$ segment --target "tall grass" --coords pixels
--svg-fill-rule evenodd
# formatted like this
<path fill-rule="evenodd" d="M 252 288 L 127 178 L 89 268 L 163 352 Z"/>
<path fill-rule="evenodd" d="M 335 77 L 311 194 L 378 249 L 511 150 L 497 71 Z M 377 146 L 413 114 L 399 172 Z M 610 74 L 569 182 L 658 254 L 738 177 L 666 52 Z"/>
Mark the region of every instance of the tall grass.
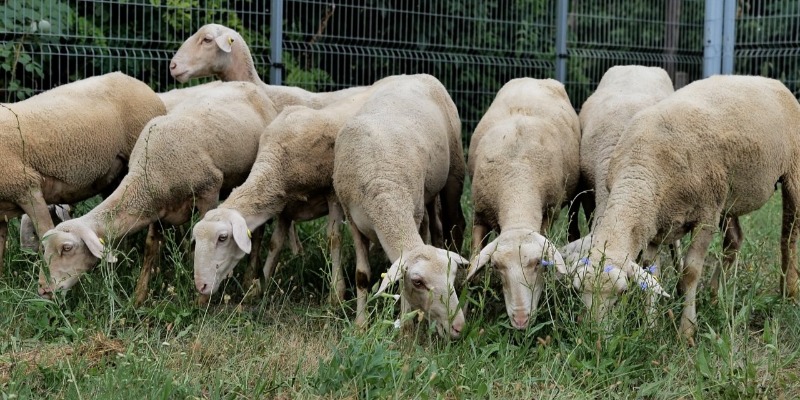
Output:
<path fill-rule="evenodd" d="M 676 290 L 677 274 L 667 267 L 663 281 L 673 298 L 660 300 L 653 326 L 648 323 L 642 294 L 634 291 L 623 296 L 606 323 L 579 322 L 584 309 L 570 284 L 549 275 L 536 318 L 527 331 L 511 330 L 504 310 L 501 289 L 490 270 L 461 289 L 460 297 L 467 307 L 468 324 L 460 341 L 441 340 L 430 325 L 418 322 L 410 332 L 394 328 L 400 309 L 390 295 L 370 299 L 370 325 L 362 330 L 352 325 L 354 300 L 339 308 L 326 304 L 329 263 L 322 221 L 299 225 L 304 252 L 296 256 L 285 250 L 280 266 L 264 297 L 245 301 L 237 278 L 229 279 L 207 307 L 196 306 L 188 229 L 167 229 L 160 271 L 152 281 L 150 298 L 141 308 L 133 308 L 133 290 L 141 259 L 138 249 L 144 234 L 135 235 L 118 245 L 123 257 L 114 265 L 102 263 L 68 293 L 50 301 L 36 297 L 36 278 L 40 256 L 21 253 L 16 239 L 10 240 L 5 262 L 10 266 L 0 282 L 0 386 L 3 398 L 536 398 L 799 398 L 800 312 L 795 304 L 778 296 L 780 199 L 778 195 L 762 209 L 742 219 L 746 240 L 737 263 L 726 275 L 716 300 L 703 289 L 698 306 L 698 331 L 693 348 L 678 336 L 677 327 L 681 306 Z M 565 243 L 565 218 L 560 218 L 550 235 L 557 244 Z M 722 256 L 717 242 L 707 259 L 706 280 Z M 344 258 L 351 289 L 354 254 L 346 239 Z M 372 258 L 375 271 L 387 265 L 378 253 Z"/>

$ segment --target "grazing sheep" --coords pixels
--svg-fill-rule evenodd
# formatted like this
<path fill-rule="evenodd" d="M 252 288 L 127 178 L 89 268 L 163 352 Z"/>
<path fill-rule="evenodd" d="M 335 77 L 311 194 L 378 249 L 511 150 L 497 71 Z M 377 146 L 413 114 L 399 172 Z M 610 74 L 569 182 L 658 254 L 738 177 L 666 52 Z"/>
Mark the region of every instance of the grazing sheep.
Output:
<path fill-rule="evenodd" d="M 440 196 L 442 204 L 442 222 L 449 232 L 460 222 L 452 223 L 461 212 L 459 200 L 453 193 L 460 195 L 463 186 L 464 164 L 460 138 L 460 122 L 457 110 L 443 85 L 431 75 L 397 76 L 391 83 L 375 88 L 365 105 L 341 130 L 335 144 L 334 186 L 348 221 L 356 249 L 357 325 L 364 325 L 366 321 L 366 302 L 371 280 L 368 259 L 369 241 L 379 242 L 392 263 L 377 292 L 384 292 L 390 284 L 404 278 L 401 297 L 403 310 L 419 309 L 434 323 L 440 335 L 458 337 L 464 325 L 464 314 L 458 307 L 458 299 L 453 286 L 458 265 L 468 261 L 456 253 L 425 244 L 418 231 L 427 207 L 431 221 L 436 219 L 436 195 Z"/>
<path fill-rule="evenodd" d="M 196 207 L 201 215 L 216 206 L 221 192 L 225 193 L 245 180 L 255 159 L 260 135 L 276 115 L 273 104 L 257 86 L 246 82 L 229 82 L 204 92 L 203 96 L 186 100 L 165 116 L 153 119 L 144 129 L 131 154 L 130 170 L 115 191 L 99 205 L 82 217 L 65 222 L 48 232 L 43 242 L 45 259 L 50 263 L 50 282 L 41 275 L 39 293 L 44 296 L 56 290 L 68 290 L 79 277 L 105 255 L 108 261 L 114 258 L 105 249 L 103 238 L 109 241 L 137 231 L 158 220 L 178 226 L 190 220 L 192 210 Z M 145 299 L 147 291 L 147 280 L 155 262 L 153 254 L 157 254 L 159 235 L 155 226 L 151 225 L 145 252 L 143 271 L 135 296 L 137 304 Z"/>
<path fill-rule="evenodd" d="M 7 232 L 7 220 L 25 213 L 31 218 L 35 232 L 39 237 L 54 226 L 47 205 L 81 201 L 114 187 L 126 170 L 129 156 L 142 129 L 149 120 L 165 113 L 164 105 L 155 93 L 144 83 L 119 72 L 115 72 L 63 85 L 20 102 L 0 105 L 0 209 L 0 266 L 1 270 Z"/>
<path fill-rule="evenodd" d="M 522 78 L 511 80 L 502 87 L 476 129 L 477 138 L 470 147 L 469 159 L 474 209 L 473 243 L 472 248 L 473 259 L 467 275 L 468 280 L 490 260 L 501 275 L 507 312 L 513 326 L 518 329 L 524 329 L 537 306 L 543 287 L 542 269 L 552 264 L 560 273 L 566 273 L 564 261 L 554 245 L 540 233 L 547 228 L 564 203 L 573 196 L 578 182 L 580 129 L 578 118 L 561 83 L 551 79 L 542 80 Z M 499 232 L 497 238 L 480 251 L 488 234 L 491 229 Z"/>
<path fill-rule="evenodd" d="M 626 128 L 610 161 L 608 181 L 611 186 L 604 217 L 595 225 L 589 258 L 577 266 L 573 284 L 583 292 L 584 302 L 591 311 L 594 300 L 600 300 L 595 315 L 600 316 L 612 305 L 617 294 L 629 287 L 629 277 L 653 295 L 666 294 L 658 283 L 632 259 L 651 241 L 673 241 L 691 232 L 693 239 L 685 258 L 685 265 L 679 288 L 685 297 L 680 329 L 683 335 L 690 337 L 695 333 L 697 288 L 707 250 L 722 214 L 737 217 L 758 209 L 772 196 L 776 183 L 781 182 L 784 214 L 781 245 L 783 274 L 781 278 L 781 292 L 791 297 L 797 297 L 796 243 L 799 227 L 797 214 L 800 194 L 800 106 L 790 91 L 777 80 L 753 76 L 715 76 L 689 84 L 662 101 L 638 113 Z M 591 292 L 598 292 L 599 299 L 594 299 Z"/>
<path fill-rule="evenodd" d="M 351 98 L 319 110 L 301 106 L 287 106 L 262 134 L 257 159 L 247 180 L 239 187 L 216 209 L 209 212 L 194 227 L 193 236 L 196 243 L 194 264 L 196 287 L 201 294 L 210 295 L 217 290 L 221 281 L 229 274 L 240 259 L 250 251 L 251 243 L 246 231 L 255 229 L 276 216 L 279 224 L 270 241 L 270 251 L 264 267 L 264 278 L 269 280 L 277 264 L 289 222 L 310 220 L 328 215 L 328 235 L 333 267 L 331 281 L 331 301 L 336 304 L 343 299 L 345 289 L 340 264 L 341 224 L 344 216 L 333 191 L 334 145 L 340 129 L 363 105 L 370 92 L 361 92 Z M 376 87 L 392 79 L 388 78 L 375 83 Z"/>
<path fill-rule="evenodd" d="M 301 105 L 315 109 L 319 109 L 346 99 L 367 89 L 367 87 L 355 87 L 327 93 L 314 93 L 295 87 L 269 85 L 261 81 L 255 68 L 249 48 L 242 37 L 235 30 L 219 24 L 208 24 L 203 26 L 183 43 L 172 59 L 170 65 L 170 74 L 178 81 L 184 83 L 193 78 L 214 76 L 223 81 L 248 81 L 261 86 L 273 102 L 279 113 L 286 106 Z"/>
<path fill-rule="evenodd" d="M 613 152 L 626 126 L 636 113 L 662 100 L 674 92 L 672 83 L 666 71 L 661 68 L 633 65 L 612 67 L 603 76 L 596 90 L 584 103 L 579 114 L 582 132 L 580 151 L 580 158 L 582 179 L 594 193 L 592 202 L 588 193 L 582 196 L 584 208 L 588 217 L 593 211 L 592 227 L 602 218 L 605 208 L 610 184 L 607 180 L 608 167 Z M 721 224 L 724 233 L 723 246 L 725 253 L 725 265 L 732 264 L 742 243 L 743 234 L 737 218 L 724 218 Z M 584 253 L 588 252 L 591 238 L 582 242 L 574 243 L 561 250 L 580 252 L 574 254 L 562 253 L 565 257 L 575 259 L 581 258 L 580 249 Z M 658 243 L 650 243 L 643 255 L 643 262 L 656 264 Z M 714 272 L 711 285 L 714 294 L 718 285 L 719 267 Z M 673 247 L 678 250 L 680 243 L 676 242 Z M 577 227 L 577 218 L 570 222 Z"/>

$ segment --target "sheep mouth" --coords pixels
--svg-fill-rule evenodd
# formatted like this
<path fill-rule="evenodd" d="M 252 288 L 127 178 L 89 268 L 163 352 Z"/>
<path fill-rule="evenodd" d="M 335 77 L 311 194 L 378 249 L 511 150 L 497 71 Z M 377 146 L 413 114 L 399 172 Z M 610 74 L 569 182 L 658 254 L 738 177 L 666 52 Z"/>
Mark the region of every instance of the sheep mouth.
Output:
<path fill-rule="evenodd" d="M 188 80 L 187 77 L 186 77 L 189 71 L 187 70 L 183 70 L 185 71 L 178 72 L 172 71 L 171 73 L 172 77 L 182 83 L 186 82 Z"/>

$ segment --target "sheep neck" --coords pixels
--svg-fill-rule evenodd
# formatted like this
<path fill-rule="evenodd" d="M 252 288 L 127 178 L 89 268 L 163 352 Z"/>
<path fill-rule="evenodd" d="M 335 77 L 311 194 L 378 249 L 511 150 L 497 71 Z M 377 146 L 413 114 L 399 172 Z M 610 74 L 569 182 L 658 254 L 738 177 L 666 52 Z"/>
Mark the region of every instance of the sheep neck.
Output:
<path fill-rule="evenodd" d="M 510 190 L 506 193 L 502 193 L 497 195 L 498 217 L 498 224 L 501 230 L 516 229 L 530 229 L 536 232 L 540 231 L 542 227 L 543 215 L 543 209 L 541 197 L 533 185 L 528 184 L 526 185 L 511 185 L 507 186 Z"/>
<path fill-rule="evenodd" d="M 217 74 L 218 78 L 223 81 L 247 81 L 258 85 L 263 84 L 255 68 L 253 60 L 248 45 L 241 40 L 241 45 L 232 47 L 233 49 L 230 54 L 230 60 L 229 67 L 221 71 Z"/>
<path fill-rule="evenodd" d="M 234 190 L 225 202 L 221 203 L 220 208 L 234 209 L 240 213 L 248 223 L 248 228 L 254 229 L 281 213 L 288 202 L 285 185 L 280 172 L 280 165 L 277 160 L 262 153 L 254 165 L 251 173 L 243 184 Z"/>
<path fill-rule="evenodd" d="M 597 223 L 593 232 L 593 247 L 603 249 L 606 254 L 621 259 L 625 258 L 634 259 L 638 254 L 656 234 L 656 216 L 658 204 L 656 181 L 645 169 L 640 169 L 635 173 L 620 177 L 614 185 L 609 196 L 606 209 L 602 217 Z M 642 179 L 642 172 L 647 177 Z"/>

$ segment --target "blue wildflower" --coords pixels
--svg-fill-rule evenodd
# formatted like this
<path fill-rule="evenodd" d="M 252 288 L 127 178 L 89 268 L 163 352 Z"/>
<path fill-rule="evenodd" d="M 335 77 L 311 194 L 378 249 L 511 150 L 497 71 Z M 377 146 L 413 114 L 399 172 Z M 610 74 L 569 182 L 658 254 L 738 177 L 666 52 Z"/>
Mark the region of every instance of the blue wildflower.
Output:
<path fill-rule="evenodd" d="M 648 286 L 648 283 L 646 282 L 640 282 L 640 284 L 639 284 L 642 290 L 647 290 Z"/>
<path fill-rule="evenodd" d="M 553 265 L 553 262 L 546 260 L 542 259 L 541 261 L 541 265 L 544 267 L 548 267 Z"/>
<path fill-rule="evenodd" d="M 588 258 L 589 257 L 584 257 L 579 260 L 580 263 L 584 265 L 588 265 L 590 262 Z"/>
<path fill-rule="evenodd" d="M 605 274 L 606 273 L 610 273 L 614 268 L 614 266 L 612 265 L 606 265 L 604 269 Z"/>
<path fill-rule="evenodd" d="M 652 275 L 657 273 L 657 265 L 653 264 L 654 265 L 651 265 L 647 268 L 648 272 Z"/>

